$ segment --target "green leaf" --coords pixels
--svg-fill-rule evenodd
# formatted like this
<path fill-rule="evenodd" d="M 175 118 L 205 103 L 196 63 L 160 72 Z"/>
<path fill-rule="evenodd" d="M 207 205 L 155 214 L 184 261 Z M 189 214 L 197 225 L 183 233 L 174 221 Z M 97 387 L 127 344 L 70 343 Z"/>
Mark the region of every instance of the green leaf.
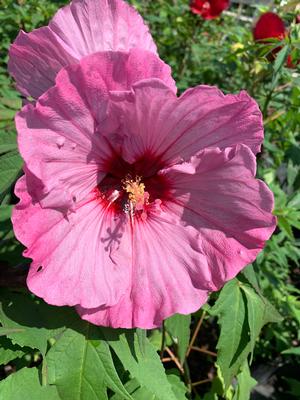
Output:
<path fill-rule="evenodd" d="M 172 370 L 167 370 L 167 377 L 172 386 L 172 389 L 175 395 L 177 400 L 185 400 L 187 399 L 186 394 L 188 390 L 183 381 L 181 380 L 177 369 L 170 369 Z"/>
<path fill-rule="evenodd" d="M 289 47 L 290 46 L 286 45 L 277 53 L 275 61 L 273 65 L 274 73 L 275 76 L 280 70 L 284 64 L 288 55 L 289 51 Z"/>
<path fill-rule="evenodd" d="M 281 354 L 295 355 L 299 355 L 300 357 L 300 347 L 296 347 L 292 348 L 282 351 Z"/>
<path fill-rule="evenodd" d="M 0 108 L 0 121 L 7 120 L 13 120 L 14 117 L 16 112 L 17 111 L 6 108 Z"/>
<path fill-rule="evenodd" d="M 0 252 L 7 242 L 12 242 L 14 238 L 13 230 L 11 220 L 12 207 L 11 205 L 1 204 L 0 207 L 0 232 L 1 248 Z"/>
<path fill-rule="evenodd" d="M 232 379 L 238 372 L 241 366 L 245 361 L 250 350 L 249 341 L 249 328 L 246 311 L 247 312 L 245 299 L 240 289 L 240 283 L 236 278 L 226 284 L 221 291 L 218 299 L 214 307 L 210 309 L 210 314 L 218 317 L 218 323 L 221 329 L 219 339 L 217 345 L 218 352 L 217 363 L 220 369 L 224 382 L 225 392 L 228 388 Z"/>
<path fill-rule="evenodd" d="M 132 377 L 137 379 L 141 386 L 146 388 L 151 394 L 156 396 L 158 400 L 176 400 L 174 393 L 165 373 L 163 366 L 157 353 L 147 338 L 145 341 L 145 352 L 144 356 L 141 352 L 138 340 L 137 335 L 134 331 L 126 331 L 107 329 L 102 329 L 104 335 L 107 341 L 119 358 L 125 369 L 129 371 Z"/>
<path fill-rule="evenodd" d="M 148 339 L 155 349 L 157 351 L 161 351 L 162 339 L 162 333 L 160 330 L 156 329 L 149 332 L 149 334 Z M 169 341 L 171 342 L 171 340 Z M 173 343 L 169 343 L 171 344 Z"/>
<path fill-rule="evenodd" d="M 5 260 L 7 264 L 14 265 L 24 262 L 22 256 L 22 252 L 23 248 L 20 243 L 16 240 L 14 235 L 12 226 L 11 219 L 12 206 L 8 205 L 1 204 L 0 207 L 0 260 Z"/>
<path fill-rule="evenodd" d="M 218 400 L 218 395 L 216 393 L 210 392 L 208 393 L 206 393 L 203 398 L 203 400 Z M 198 396 L 197 400 L 200 399 Z"/>
<path fill-rule="evenodd" d="M 290 161 L 289 161 L 287 169 L 287 175 L 288 187 L 291 191 L 292 189 L 294 184 L 297 176 L 299 172 L 299 166 L 293 165 L 294 164 Z"/>
<path fill-rule="evenodd" d="M 0 327 L 0 336 L 6 336 L 16 333 L 20 333 L 25 331 L 25 329 L 21 328 L 4 328 Z"/>
<path fill-rule="evenodd" d="M 246 296 L 247 301 L 248 317 L 248 321 L 250 329 L 251 351 L 253 352 L 256 340 L 262 328 L 266 323 L 271 322 L 281 322 L 282 318 L 269 302 L 263 297 L 257 294 L 250 286 L 246 285 L 241 285 L 241 287 L 244 292 Z"/>
<path fill-rule="evenodd" d="M 1 211 L 0 216 L 1 228 L 1 232 L 3 229 L 3 222 L 5 222 L 10 219 L 12 210 L 12 206 L 10 205 L 1 205 L 0 207 Z"/>
<path fill-rule="evenodd" d="M 284 379 L 288 382 L 289 386 L 289 391 L 286 393 L 290 395 L 289 397 L 291 397 L 291 396 L 295 399 L 299 399 L 300 395 L 300 384 L 299 379 L 288 378 Z"/>
<path fill-rule="evenodd" d="M 31 348 L 40 350 L 44 354 L 46 353 L 48 340 L 57 336 L 61 331 L 65 329 L 65 324 L 74 319 L 78 318 L 73 310 L 68 308 L 50 306 L 43 302 L 23 294 L 10 292 L 1 289 L 0 320 L 3 326 L 3 332 L 11 339 L 13 343 L 22 346 L 27 346 Z"/>
<path fill-rule="evenodd" d="M 158 400 L 158 398 L 147 389 L 145 387 L 141 387 L 137 379 L 134 378 L 128 381 L 125 385 L 126 390 L 129 392 L 134 400 Z M 168 371 L 167 377 L 172 387 L 172 389 L 175 395 L 177 400 L 187 400 L 187 397 L 185 396 L 187 389 L 176 372 L 178 370 L 173 370 Z M 124 398 L 118 394 L 114 394 L 110 400 L 124 400 Z"/>
<path fill-rule="evenodd" d="M 62 399 L 83 400 L 87 399 L 92 400 L 98 400 L 107 399 L 107 387 L 120 394 L 123 399 L 132 399 L 121 382 L 115 369 L 108 344 L 103 340 L 99 340 L 100 330 L 86 322 L 82 321 L 77 325 L 81 328 L 77 330 L 70 329 L 66 329 L 49 351 L 46 357 L 49 383 L 56 385 L 59 393 Z"/>
<path fill-rule="evenodd" d="M 288 207 L 293 207 L 297 209 L 300 209 L 300 193 L 296 192 L 288 203 Z"/>
<path fill-rule="evenodd" d="M 233 400 L 249 400 L 252 388 L 256 386 L 257 382 L 254 378 L 251 377 L 250 370 L 247 362 L 245 362 L 241 368 L 240 372 L 237 376 L 238 384 L 234 395 Z"/>
<path fill-rule="evenodd" d="M 250 363 L 252 360 L 254 347 L 261 330 L 264 325 L 270 322 L 279 322 L 283 319 L 273 306 L 269 303 L 267 299 L 260 295 L 249 285 L 245 284 L 241 284 L 241 288 L 245 294 L 247 302 L 248 318 L 248 322 L 250 330 L 250 336 L 251 358 Z"/>
<path fill-rule="evenodd" d="M 279 322 L 283 319 L 276 310 L 260 293 L 247 283 L 241 282 L 235 278 L 224 286 L 215 305 L 210 311 L 211 314 L 218 316 L 218 322 L 221 328 L 219 339 L 217 346 L 218 350 L 217 364 L 220 369 L 220 373 L 224 381 L 224 392 L 228 389 L 232 379 L 239 372 L 241 367 L 246 361 L 249 353 L 253 351 L 256 340 L 263 326 L 269 322 Z M 254 281 L 250 270 L 246 274 L 249 280 Z"/>
<path fill-rule="evenodd" d="M 131 394 L 133 400 L 156 400 L 157 398 L 152 394 L 144 387 L 141 387 L 139 383 L 136 379 L 131 379 L 133 380 L 128 381 L 125 385 L 126 390 Z M 110 400 L 124 400 L 124 398 L 118 394 L 116 394 L 112 396 Z"/>
<path fill-rule="evenodd" d="M 242 274 L 246 279 L 255 289 L 259 294 L 260 292 L 260 290 L 258 281 L 252 263 L 245 268 L 243 269 Z"/>
<path fill-rule="evenodd" d="M 165 321 L 165 327 L 167 331 L 171 336 L 173 340 L 177 345 L 178 349 L 178 354 L 181 364 L 184 362 L 185 357 L 189 342 L 190 336 L 190 331 L 191 315 L 184 315 L 176 314 L 166 320 Z"/>
<path fill-rule="evenodd" d="M 51 386 L 44 386 L 40 385 L 38 369 L 36 368 L 22 368 L 22 369 L 12 374 L 5 379 L 0 382 L 0 398 L 7 400 L 61 400 L 59 396 L 55 387 Z"/>
<path fill-rule="evenodd" d="M 146 338 L 147 332 L 146 330 L 137 328 L 136 331 L 137 336 L 140 350 L 142 355 L 144 356 L 145 354 Z"/>
<path fill-rule="evenodd" d="M 279 215 L 278 218 L 278 224 L 281 230 L 286 233 L 288 237 L 292 240 L 294 239 L 294 237 L 292 229 L 286 217 Z"/>
<path fill-rule="evenodd" d="M 22 108 L 22 100 L 18 97 L 11 99 L 3 97 L 1 97 L 0 100 L 0 104 L 2 104 L 10 108 L 16 110 L 20 110 L 18 109 Z"/>
<path fill-rule="evenodd" d="M 5 154 L 0 157 L 0 195 L 4 194 L 15 181 L 20 173 L 22 168 L 23 162 L 17 151 L 12 151 Z"/>
<path fill-rule="evenodd" d="M 0 154 L 5 153 L 9 151 L 15 150 L 17 148 L 16 137 L 16 133 L 14 132 L 8 132 L 4 131 L 0 133 Z"/>
<path fill-rule="evenodd" d="M 12 360 L 22 357 L 25 353 L 21 347 L 17 345 L 13 345 L 10 340 L 4 337 L 0 337 L 0 365 L 5 365 Z"/>

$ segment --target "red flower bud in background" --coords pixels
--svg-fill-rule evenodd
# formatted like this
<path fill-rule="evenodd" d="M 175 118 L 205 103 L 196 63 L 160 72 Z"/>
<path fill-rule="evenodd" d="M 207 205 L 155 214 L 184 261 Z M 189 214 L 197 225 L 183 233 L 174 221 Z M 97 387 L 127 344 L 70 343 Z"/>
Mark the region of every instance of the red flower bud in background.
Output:
<path fill-rule="evenodd" d="M 282 41 L 287 34 L 288 36 L 288 32 L 285 27 L 283 20 L 276 14 L 272 12 L 268 12 L 261 15 L 256 24 L 253 30 L 253 34 L 254 40 L 260 42 L 265 43 L 269 43 L 264 39 L 269 39 L 273 38 Z M 275 59 L 275 55 L 281 48 L 281 46 L 276 47 L 278 48 L 273 49 L 271 54 L 267 58 L 271 61 Z M 293 64 L 291 55 L 289 54 L 285 65 L 289 68 L 295 68 L 295 64 Z M 300 16 L 296 16 L 296 23 L 300 23 Z"/>
<path fill-rule="evenodd" d="M 204 19 L 213 19 L 218 17 L 224 10 L 228 8 L 229 4 L 229 0 L 212 0 L 208 1 L 198 0 L 192 0 L 190 7 L 192 12 L 196 14 L 200 14 Z"/>
<path fill-rule="evenodd" d="M 287 69 L 288 68 L 296 68 L 296 65 L 293 63 L 291 55 L 288 55 L 286 62 Z"/>
<path fill-rule="evenodd" d="M 272 12 L 268 12 L 261 15 L 256 24 L 253 30 L 254 41 L 262 41 L 262 43 L 264 39 L 277 38 L 281 40 L 285 37 L 285 26 L 283 20 L 276 14 Z"/>

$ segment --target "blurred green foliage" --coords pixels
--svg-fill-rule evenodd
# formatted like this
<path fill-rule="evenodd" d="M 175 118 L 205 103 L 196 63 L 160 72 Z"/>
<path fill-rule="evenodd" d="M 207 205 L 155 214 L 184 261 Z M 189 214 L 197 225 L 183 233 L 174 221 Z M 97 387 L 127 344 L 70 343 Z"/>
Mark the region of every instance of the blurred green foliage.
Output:
<path fill-rule="evenodd" d="M 294 24 L 295 10 L 293 0 L 278 10 L 289 28 L 289 35 L 280 43 L 281 49 L 273 62 L 268 61 L 268 54 L 279 43 L 255 44 L 252 39 L 252 20 L 259 15 L 259 7 L 244 6 L 242 14 L 246 20 L 240 20 L 236 15 L 242 11 L 232 4 L 230 10 L 235 16 L 225 15 L 215 21 L 205 21 L 190 12 L 188 0 L 130 0 L 148 23 L 162 59 L 171 66 L 179 91 L 198 84 L 216 85 L 226 93 L 247 90 L 259 103 L 264 114 L 265 142 L 258 159 L 258 176 L 268 183 L 275 195 L 275 213 L 278 219 L 277 230 L 253 265 L 249 267 L 237 278 L 226 285 L 219 296 L 215 293 L 203 311 L 192 315 L 192 330 L 200 320 L 210 335 L 205 335 L 200 345 L 208 347 L 216 346 L 217 338 L 219 351 L 215 369 L 214 360 L 210 355 L 205 362 L 208 370 L 213 371 L 212 383 L 204 383 L 204 390 L 190 387 L 188 375 L 197 375 L 193 369 L 198 367 L 193 358 L 189 366 L 184 356 L 190 337 L 190 319 L 177 317 L 167 322 L 164 343 L 172 349 L 184 366 L 184 376 L 170 370 L 167 377 L 162 378 L 166 386 L 164 393 L 170 393 L 171 387 L 177 398 L 215 399 L 220 398 L 246 400 L 255 382 L 250 375 L 248 363 L 254 351 L 251 371 L 260 365 L 279 363 L 299 368 L 300 318 L 300 138 L 300 65 L 290 68 L 286 67 L 287 56 L 291 55 L 293 62 L 300 58 L 300 24 Z M 16 136 L 13 119 L 22 102 L 7 71 L 8 48 L 21 29 L 29 31 L 46 24 L 55 11 L 68 2 L 59 0 L 0 0 L 0 203 L 0 244 L 0 262 L 12 267 L 21 262 L 21 247 L 14 238 L 9 218 L 12 204 L 16 201 L 12 193 L 15 180 L 21 173 L 21 160 L 17 153 Z M 10 382 L 20 385 L 33 379 L 39 397 L 68 399 L 70 389 L 53 376 L 52 380 L 57 386 L 61 397 L 51 389 L 43 391 L 39 385 L 37 373 L 22 368 L 41 364 L 41 354 L 46 353 L 49 338 L 56 335 L 46 327 L 46 339 L 40 338 L 43 346 L 42 350 L 27 332 L 25 343 L 12 333 L 0 343 L 0 360 L 3 365 L 15 359 L 12 365 L 21 374 L 10 377 L 0 389 L 7 399 L 18 399 L 10 397 Z M 103 357 L 111 357 L 108 345 L 112 350 L 112 358 L 120 377 L 113 376 L 114 382 L 107 380 L 105 385 L 116 394 L 108 392 L 109 398 L 123 400 L 128 392 L 136 400 L 168 398 L 156 397 L 155 382 L 140 375 L 134 362 L 122 347 L 118 347 L 111 337 L 106 337 Z M 230 318 L 236 299 L 240 299 L 240 309 L 236 310 L 237 318 L 245 318 L 246 332 L 240 331 L 243 357 L 233 362 L 234 354 L 221 352 L 230 344 L 231 324 L 236 323 Z M 288 392 L 291 399 L 300 396 L 299 385 L 293 376 L 283 376 L 279 390 Z M 75 334 L 69 326 L 63 334 L 63 340 L 76 340 L 81 345 L 92 349 L 96 342 L 80 332 Z M 141 345 L 142 337 L 136 334 L 134 345 L 139 357 L 143 359 L 143 345 L 149 353 L 148 339 Z M 162 340 L 162 332 L 157 330 L 148 335 L 151 343 L 158 349 Z M 2 326 L 20 328 L 17 322 L 7 319 L 3 310 L 0 319 Z M 66 360 L 66 365 L 60 365 L 62 375 L 68 375 L 68 368 L 74 361 Z M 254 309 L 261 320 L 255 325 L 249 316 Z M 55 365 L 53 346 L 47 357 Z M 48 307 L 36 301 L 32 307 Z M 282 321 L 276 324 L 264 325 L 269 321 Z M 57 342 L 58 353 L 63 343 Z M 72 318 L 71 327 L 82 322 L 74 322 Z M 277 309 L 282 318 L 276 313 L 271 304 Z M 237 376 L 237 382 L 232 381 L 232 376 Z M 18 298 L 13 297 L 18 308 Z M 261 309 L 266 313 L 260 316 Z"/>

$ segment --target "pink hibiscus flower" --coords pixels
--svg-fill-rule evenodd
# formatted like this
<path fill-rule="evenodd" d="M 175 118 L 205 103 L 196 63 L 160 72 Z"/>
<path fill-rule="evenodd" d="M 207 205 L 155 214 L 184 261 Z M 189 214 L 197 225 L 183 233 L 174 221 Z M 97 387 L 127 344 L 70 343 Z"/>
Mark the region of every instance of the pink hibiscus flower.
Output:
<path fill-rule="evenodd" d="M 83 58 L 79 63 L 62 69 L 58 74 L 55 85 L 39 98 L 36 103 L 25 106 L 16 118 L 20 151 L 26 165 L 25 174 L 16 184 L 16 193 L 20 200 L 13 213 L 13 223 L 16 236 L 27 248 L 24 254 L 33 259 L 27 281 L 29 289 L 50 304 L 75 306 L 81 317 L 98 325 L 128 328 L 136 327 L 151 328 L 159 326 L 162 320 L 175 313 L 191 313 L 205 303 L 209 292 L 218 289 L 246 265 L 254 260 L 275 228 L 276 220 L 272 214 L 273 196 L 265 184 L 255 178 L 255 154 L 260 148 L 263 138 L 262 117 L 257 105 L 244 91 L 237 95 L 225 95 L 214 87 L 200 86 L 188 90 L 178 98 L 167 66 L 155 56 L 150 61 L 148 52 L 136 49 L 128 53 L 118 52 L 99 53 Z"/>
<path fill-rule="evenodd" d="M 76 63 L 85 56 L 100 51 L 127 51 L 133 48 L 140 48 L 156 54 L 156 46 L 141 16 L 123 0 L 73 0 L 69 5 L 59 10 L 50 22 L 48 26 L 39 28 L 28 34 L 21 30 L 15 41 L 11 46 L 9 52 L 9 71 L 16 81 L 18 90 L 25 96 L 30 96 L 36 99 L 48 89 L 54 85 L 56 76 L 60 69 L 70 64 Z"/>

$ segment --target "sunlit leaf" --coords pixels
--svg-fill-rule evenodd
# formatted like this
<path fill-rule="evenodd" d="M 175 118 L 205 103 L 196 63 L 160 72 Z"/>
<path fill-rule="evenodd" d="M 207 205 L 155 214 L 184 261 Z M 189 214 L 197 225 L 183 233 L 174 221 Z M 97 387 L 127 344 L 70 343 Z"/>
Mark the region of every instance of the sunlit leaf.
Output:
<path fill-rule="evenodd" d="M 42 301 L 38 302 L 32 298 L 23 294 L 8 292 L 1 289 L 0 317 L 0 321 L 3 326 L 3 331 L 12 342 L 20 346 L 26 346 L 39 350 L 45 355 L 49 339 L 54 337 L 65 329 L 65 324 L 77 317 L 73 310 L 67 308 L 50 306 Z"/>
<path fill-rule="evenodd" d="M 247 302 L 248 320 L 250 331 L 251 357 L 252 361 L 253 351 L 255 346 L 255 342 L 259 335 L 262 328 L 266 323 L 273 322 L 281 322 L 282 319 L 280 315 L 273 306 L 269 303 L 267 299 L 257 293 L 250 285 L 242 284 L 241 288 L 245 294 Z"/>
<path fill-rule="evenodd" d="M 237 375 L 248 356 L 253 350 L 257 339 L 263 326 L 269 322 L 279 322 L 283 319 L 276 310 L 257 290 L 247 283 L 242 282 L 235 278 L 224 286 L 214 307 L 210 309 L 210 314 L 218 316 L 218 323 L 220 326 L 220 334 L 217 346 L 218 351 L 217 364 L 220 368 L 220 372 L 224 381 L 225 392 L 230 384 L 233 377 Z"/>
<path fill-rule="evenodd" d="M 4 400 L 62 400 L 58 395 L 56 388 L 53 386 L 41 386 L 39 378 L 39 371 L 35 368 L 22 368 L 22 369 L 12 374 L 5 379 L 0 382 L 0 398 Z"/>
<path fill-rule="evenodd" d="M 300 356 L 300 347 L 296 347 L 292 348 L 282 351 L 282 354 L 292 355 L 296 355 Z"/>
<path fill-rule="evenodd" d="M 56 385 L 59 393 L 62 399 L 83 400 L 81 399 L 94 400 L 98 400 L 107 399 L 107 387 L 120 394 L 124 400 L 126 399 L 131 400 L 130 396 L 123 386 L 118 376 L 113 363 L 109 347 L 105 341 L 99 339 L 99 333 L 97 333 L 97 328 L 84 321 L 80 326 L 80 330 L 72 329 L 65 330 L 48 353 L 46 358 L 49 377 L 49 382 Z"/>
<path fill-rule="evenodd" d="M 224 381 L 225 390 L 229 387 L 232 377 L 237 374 L 241 366 L 244 362 L 250 350 L 249 335 L 249 327 L 246 315 L 246 303 L 241 291 L 239 282 L 237 279 L 233 279 L 224 286 L 215 305 L 210 311 L 211 314 L 218 316 L 218 322 L 220 326 L 220 334 L 217 346 L 218 351 L 217 364 L 219 365 Z"/>
<path fill-rule="evenodd" d="M 126 370 L 128 370 L 132 377 L 137 379 L 141 386 L 146 388 L 152 394 L 156 396 L 158 400 L 176 400 L 176 399 L 159 358 L 158 354 L 148 340 L 147 338 L 145 341 L 145 352 L 144 356 L 141 352 L 138 340 L 137 335 L 134 331 L 126 331 L 107 329 L 103 329 L 103 333 L 107 341 L 118 357 Z"/>
<path fill-rule="evenodd" d="M 17 345 L 13 345 L 10 340 L 4 337 L 0 337 L 0 365 L 6 365 L 9 361 L 22 357 L 25 353 L 21 347 Z"/>
<path fill-rule="evenodd" d="M 167 331 L 175 341 L 178 347 L 178 353 L 181 363 L 183 363 L 188 346 L 190 337 L 190 331 L 191 315 L 184 315 L 176 314 L 165 321 L 165 326 Z"/>
<path fill-rule="evenodd" d="M 274 70 L 274 75 L 277 74 L 282 67 L 285 62 L 288 55 L 289 51 L 290 50 L 288 45 L 286 45 L 277 53 L 273 68 Z"/>
<path fill-rule="evenodd" d="M 237 385 L 233 400 L 249 400 L 250 398 L 251 390 L 256 386 L 257 382 L 254 378 L 251 377 L 250 370 L 247 362 L 245 362 L 243 366 L 241 368 L 240 372 L 237 376 Z"/>

